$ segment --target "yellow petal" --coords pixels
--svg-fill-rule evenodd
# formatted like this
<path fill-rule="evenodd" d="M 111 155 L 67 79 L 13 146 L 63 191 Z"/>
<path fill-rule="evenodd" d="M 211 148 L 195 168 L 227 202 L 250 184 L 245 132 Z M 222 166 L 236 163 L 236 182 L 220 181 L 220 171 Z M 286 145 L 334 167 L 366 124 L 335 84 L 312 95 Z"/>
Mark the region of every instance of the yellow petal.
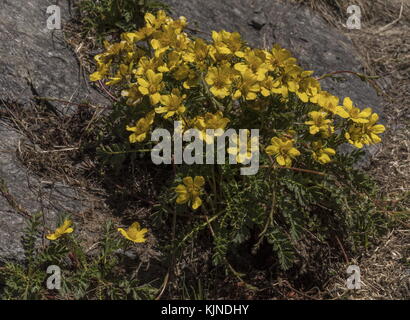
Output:
<path fill-rule="evenodd" d="M 317 159 L 323 164 L 325 164 L 331 162 L 331 160 L 329 156 L 325 153 L 324 153 Z"/>
<path fill-rule="evenodd" d="M 343 105 L 349 110 L 353 108 L 353 104 L 352 100 L 348 97 L 347 96 L 344 100 Z"/>
<path fill-rule="evenodd" d="M 155 107 L 155 112 L 158 113 L 164 113 L 168 111 L 168 108 L 166 107 L 157 107 L 156 109 Z"/>
<path fill-rule="evenodd" d="M 338 106 L 336 109 L 335 113 L 341 117 L 345 119 L 348 118 L 349 118 L 349 113 L 346 112 L 342 107 Z"/>
<path fill-rule="evenodd" d="M 371 108 L 367 108 L 365 109 L 361 112 L 360 112 L 359 116 L 365 118 L 369 117 L 371 115 L 372 111 L 372 109 Z"/>
<path fill-rule="evenodd" d="M 64 232 L 64 233 L 69 234 L 73 232 L 75 230 L 72 228 L 67 228 Z"/>
<path fill-rule="evenodd" d="M 234 68 L 238 71 L 242 72 L 242 73 L 248 70 L 248 66 L 246 64 L 242 63 L 239 63 L 235 64 Z"/>
<path fill-rule="evenodd" d="M 199 208 L 202 204 L 202 200 L 198 197 L 197 196 L 194 200 L 193 205 L 192 203 L 192 208 L 195 210 Z"/>
<path fill-rule="evenodd" d="M 191 177 L 187 177 L 183 178 L 183 183 L 187 186 L 192 186 L 193 184 L 193 178 Z"/>
<path fill-rule="evenodd" d="M 336 151 L 334 149 L 330 148 L 326 148 L 322 150 L 324 151 L 324 152 L 330 155 L 335 155 L 336 153 Z"/>
<path fill-rule="evenodd" d="M 140 86 L 147 88 L 149 87 L 149 83 L 144 79 L 142 78 L 138 78 L 137 81 Z"/>
<path fill-rule="evenodd" d="M 372 128 L 372 132 L 378 134 L 385 132 L 385 130 L 386 130 L 384 125 L 374 125 Z"/>
<path fill-rule="evenodd" d="M 144 95 L 148 95 L 149 93 L 149 92 L 148 88 L 141 86 L 138 88 L 140 92 Z"/>
<path fill-rule="evenodd" d="M 101 80 L 103 79 L 103 75 L 99 72 L 98 71 L 90 75 L 90 81 L 94 81 L 92 82 L 96 81 Z"/>
<path fill-rule="evenodd" d="M 183 204 L 187 202 L 188 202 L 189 198 L 187 194 L 181 194 L 177 197 L 176 202 L 178 204 Z"/>
<path fill-rule="evenodd" d="M 47 239 L 53 241 L 59 238 L 59 236 L 54 233 L 52 234 L 50 234 L 46 236 Z"/>
<path fill-rule="evenodd" d="M 295 157 L 299 156 L 300 154 L 300 152 L 295 148 L 291 148 L 288 152 L 290 156 Z"/>
<path fill-rule="evenodd" d="M 273 155 L 277 153 L 278 153 L 279 150 L 277 146 L 271 146 L 273 145 L 269 146 L 265 149 L 265 152 L 269 155 Z"/>
<path fill-rule="evenodd" d="M 63 224 L 62 227 L 64 229 L 68 228 L 72 223 L 72 221 L 67 219 L 66 219 Z"/>
<path fill-rule="evenodd" d="M 281 155 L 279 155 L 276 159 L 277 163 L 282 166 L 285 166 L 286 164 L 285 158 Z"/>
<path fill-rule="evenodd" d="M 371 133 L 370 135 L 372 139 L 373 143 L 380 143 L 382 140 L 380 137 L 375 134 Z"/>
<path fill-rule="evenodd" d="M 181 194 L 185 194 L 187 193 L 187 189 L 186 186 L 185 186 L 181 184 L 179 185 L 175 188 L 176 193 Z"/>
<path fill-rule="evenodd" d="M 197 176 L 194 178 L 194 182 L 195 186 L 200 187 L 201 187 L 205 184 L 205 180 L 203 176 Z"/>
<path fill-rule="evenodd" d="M 147 135 L 147 133 L 141 133 L 141 134 L 136 136 L 136 141 L 138 142 L 142 142 L 146 139 Z"/>
<path fill-rule="evenodd" d="M 233 96 L 233 97 L 235 100 L 239 99 L 242 95 L 241 91 L 239 90 L 237 90 Z"/>
<path fill-rule="evenodd" d="M 135 222 L 133 223 L 132 224 L 130 227 L 130 228 L 134 228 L 139 230 L 140 228 L 140 224 L 138 222 Z"/>
<path fill-rule="evenodd" d="M 311 126 L 309 129 L 310 134 L 314 135 L 320 131 L 320 129 L 316 126 Z"/>
<path fill-rule="evenodd" d="M 150 96 L 151 103 L 154 105 L 156 105 L 160 102 L 161 96 L 159 93 L 156 93 Z"/>

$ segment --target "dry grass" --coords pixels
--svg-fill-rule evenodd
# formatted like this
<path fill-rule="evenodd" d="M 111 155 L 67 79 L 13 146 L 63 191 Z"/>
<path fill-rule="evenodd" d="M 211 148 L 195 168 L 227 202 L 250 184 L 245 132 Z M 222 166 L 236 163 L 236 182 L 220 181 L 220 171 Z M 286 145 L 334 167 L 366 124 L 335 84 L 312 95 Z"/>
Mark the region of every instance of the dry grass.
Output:
<path fill-rule="evenodd" d="M 334 299 L 409 299 L 410 288 L 409 284 L 410 270 L 408 262 L 408 258 L 410 251 L 410 231 L 408 226 L 401 229 L 399 228 L 393 231 L 381 241 L 381 244 L 368 253 L 360 257 L 357 257 L 357 262 L 361 269 L 361 289 L 355 292 L 350 291 L 346 287 L 346 280 L 341 277 L 337 277 L 330 282 L 327 288 L 327 294 Z"/>
<path fill-rule="evenodd" d="M 386 214 L 395 216 L 400 223 L 390 234 L 380 241 L 380 245 L 368 253 L 356 258 L 361 267 L 363 286 L 361 290 L 353 294 L 346 289 L 345 279 L 336 277 L 328 286 L 329 296 L 336 298 L 373 299 L 410 299 L 410 225 L 409 221 L 410 207 L 410 63 L 410 0 L 357 0 L 353 2 L 362 8 L 362 30 L 349 30 L 344 27 L 347 17 L 346 8 L 353 3 L 349 0 L 328 1 L 324 0 L 290 0 L 294 2 L 307 4 L 322 15 L 324 19 L 349 36 L 363 59 L 368 74 L 374 74 L 382 77 L 378 82 L 382 91 L 385 104 L 384 119 L 387 128 L 381 148 L 374 158 L 370 172 L 380 184 L 383 199 L 380 203 L 380 207 Z M 339 269 L 338 274 L 344 274 L 344 266 Z"/>

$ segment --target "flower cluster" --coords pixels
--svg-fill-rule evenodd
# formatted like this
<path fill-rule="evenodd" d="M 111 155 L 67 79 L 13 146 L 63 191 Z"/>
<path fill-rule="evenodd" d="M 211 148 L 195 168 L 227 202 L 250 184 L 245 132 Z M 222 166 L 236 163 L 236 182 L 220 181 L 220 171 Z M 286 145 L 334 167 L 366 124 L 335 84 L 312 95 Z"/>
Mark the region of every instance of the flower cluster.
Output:
<path fill-rule="evenodd" d="M 139 30 L 122 34 L 120 43 L 105 43 L 105 51 L 95 57 L 98 69 L 90 77 L 92 81 L 105 80 L 107 85 L 117 85 L 127 106 L 144 111 L 144 116 L 133 120 L 134 124 L 125 128 L 133 133 L 129 136 L 130 143 L 143 143 L 156 123 L 173 120 L 181 121 L 185 130 L 196 127 L 201 133 L 201 139 L 210 144 L 211 138 L 207 136 L 206 129 L 220 129 L 220 135 L 247 111 L 253 110 L 253 117 L 267 117 L 265 112 L 274 101 L 279 101 L 283 113 L 289 111 L 289 103 L 306 105 L 305 112 L 286 129 L 269 128 L 270 121 L 261 121 L 265 142 L 271 141 L 263 146 L 266 154 L 274 158 L 277 165 L 289 167 L 303 154 L 320 164 L 327 164 L 336 154 L 336 145 L 328 145 L 335 135 L 358 148 L 380 142 L 380 135 L 385 129 L 383 125 L 377 124 L 378 116 L 369 108 L 362 110 L 354 106 L 350 98 L 346 97 L 342 104 L 339 98 L 322 89 L 318 80 L 313 77 L 313 71 L 303 70 L 289 51 L 275 44 L 271 50 L 254 49 L 248 46 L 238 32 L 212 31 L 212 41 L 208 42 L 202 39 L 194 39 L 184 32 L 187 22 L 184 17 L 174 20 L 160 10 L 156 15 L 149 13 L 145 16 L 145 26 Z M 184 179 L 184 184 L 177 187 L 177 204 L 188 203 L 195 209 L 201 205 L 199 190 L 205 182 L 200 177 Z M 235 147 L 231 147 L 229 153 L 237 153 L 239 163 L 250 157 L 250 153 L 239 155 L 239 140 Z M 296 131 L 291 137 L 285 133 L 290 130 Z"/>

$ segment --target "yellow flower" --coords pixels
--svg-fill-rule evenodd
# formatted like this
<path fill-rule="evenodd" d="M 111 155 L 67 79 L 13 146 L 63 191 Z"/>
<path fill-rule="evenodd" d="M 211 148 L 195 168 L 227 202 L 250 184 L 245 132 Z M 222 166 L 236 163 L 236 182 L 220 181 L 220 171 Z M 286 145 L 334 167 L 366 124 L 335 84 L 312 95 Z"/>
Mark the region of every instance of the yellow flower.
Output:
<path fill-rule="evenodd" d="M 202 191 L 205 181 L 204 177 L 200 176 L 196 176 L 194 179 L 191 177 L 185 177 L 183 180 L 183 184 L 178 185 L 175 190 L 178 196 L 176 200 L 176 204 L 183 204 L 188 202 L 194 210 L 198 209 L 202 204 L 202 200 L 200 199 L 200 195 Z"/>
<path fill-rule="evenodd" d="M 90 75 L 90 81 L 94 81 L 103 80 L 108 73 L 109 73 L 113 58 L 113 56 L 119 55 L 122 50 L 124 49 L 125 45 L 125 41 L 115 44 L 111 44 L 106 41 L 104 43 L 106 50 L 104 53 L 99 54 L 94 57 L 94 59 L 97 63 L 97 71 Z"/>
<path fill-rule="evenodd" d="M 215 114 L 207 113 L 203 116 L 197 117 L 194 121 L 194 127 L 200 131 L 200 138 L 206 141 L 206 143 L 211 144 L 213 140 L 212 136 L 207 135 L 206 132 L 207 129 L 211 129 L 215 130 L 214 135 L 216 137 L 223 135 L 225 129 L 227 125 L 230 121 L 228 118 L 223 118 L 223 113 L 219 111 Z"/>
<path fill-rule="evenodd" d="M 236 155 L 236 159 L 237 163 L 243 163 L 249 161 L 252 157 L 252 146 L 255 150 L 255 146 L 259 146 L 259 141 L 258 137 L 254 137 L 251 139 L 249 138 L 250 134 L 250 131 L 246 129 L 246 136 L 247 134 L 246 143 L 244 139 L 240 140 L 240 135 L 236 134 L 236 133 L 231 136 L 230 139 L 233 145 L 233 147 L 229 147 L 227 150 L 229 154 Z M 245 152 L 241 152 L 241 148 L 245 149 Z"/>
<path fill-rule="evenodd" d="M 287 87 L 290 92 L 294 92 L 295 93 L 299 90 L 300 86 L 299 83 L 299 79 L 303 71 L 300 67 L 295 65 L 290 65 L 292 66 L 286 66 L 284 70 L 284 74 L 282 77 L 282 83 Z"/>
<path fill-rule="evenodd" d="M 267 58 L 271 65 L 272 71 L 273 71 L 280 67 L 283 68 L 283 67 L 295 65 L 297 61 L 291 54 L 290 51 L 280 47 L 277 43 L 272 49 Z"/>
<path fill-rule="evenodd" d="M 263 50 L 247 49 L 244 56 L 245 63 L 239 63 L 235 64 L 235 69 L 242 73 L 249 69 L 256 75 L 258 81 L 262 81 L 266 78 L 266 74 L 267 74 L 269 70 L 269 66 L 266 62 L 266 56 Z"/>
<path fill-rule="evenodd" d="M 143 34 L 136 32 L 126 32 L 121 34 L 121 40 L 125 41 L 130 44 L 132 45 L 139 41 L 143 39 L 144 38 L 140 36 Z"/>
<path fill-rule="evenodd" d="M 348 130 L 345 134 L 345 137 L 348 142 L 356 147 L 360 149 L 364 147 L 365 144 L 367 144 L 367 138 L 362 125 L 357 125 L 353 124 L 355 125 L 350 126 Z"/>
<path fill-rule="evenodd" d="M 107 64 L 103 64 L 98 67 L 98 70 L 90 75 L 90 81 L 94 82 L 96 81 L 103 80 L 108 72 L 109 72 L 109 65 Z"/>
<path fill-rule="evenodd" d="M 368 123 L 361 124 L 359 123 L 354 123 L 348 130 L 345 134 L 345 137 L 349 143 L 353 145 L 358 148 L 362 148 L 366 145 L 376 144 L 381 142 L 381 138 L 377 135 L 385 132 L 385 127 L 380 124 L 376 124 L 380 117 L 375 113 L 371 115 Z"/>
<path fill-rule="evenodd" d="M 171 21 L 171 19 L 166 15 L 165 11 L 161 10 L 160 9 L 157 13 L 157 16 L 155 16 L 151 13 L 146 13 L 144 17 L 147 27 L 148 26 L 155 29 L 158 29 L 165 24 Z"/>
<path fill-rule="evenodd" d="M 130 39 L 132 42 L 136 42 L 145 40 L 150 38 L 156 30 L 156 29 L 151 26 L 147 25 L 132 33 L 134 34 L 130 34 L 128 35 L 132 38 Z"/>
<path fill-rule="evenodd" d="M 110 81 L 107 82 L 106 85 L 113 85 L 117 84 L 123 80 L 124 79 L 129 79 L 130 77 L 130 73 L 129 66 L 128 66 L 124 64 L 120 64 L 119 70 L 115 75 L 114 77 L 109 77 Z"/>
<path fill-rule="evenodd" d="M 208 57 L 210 47 L 204 40 L 200 39 L 197 39 L 189 45 L 189 49 L 185 53 L 184 51 L 182 57 L 184 61 L 195 64 L 202 72 L 206 69 L 206 60 Z"/>
<path fill-rule="evenodd" d="M 165 42 L 163 42 L 158 39 L 152 39 L 151 41 L 151 45 L 152 47 L 155 51 L 155 57 L 158 58 L 170 48 L 169 45 L 166 45 Z"/>
<path fill-rule="evenodd" d="M 153 70 L 153 71 L 157 70 L 161 72 L 163 72 L 161 69 L 161 59 L 151 58 L 145 56 L 140 59 L 138 63 L 137 68 L 134 72 L 137 76 L 142 76 L 148 72 L 148 70 Z M 168 71 L 168 70 L 169 69 L 165 70 Z"/>
<path fill-rule="evenodd" d="M 158 67 L 158 71 L 163 73 L 172 71 L 179 67 L 183 62 L 181 58 L 181 54 L 175 51 L 172 51 L 162 56 L 161 59 L 156 59 L 157 61 L 161 61 L 162 64 Z M 162 60 L 166 60 L 165 62 Z"/>
<path fill-rule="evenodd" d="M 134 83 L 130 85 L 128 90 L 123 90 L 121 93 L 122 96 L 126 98 L 127 98 L 126 103 L 129 106 L 135 106 L 141 102 L 143 97 L 143 96 L 139 90 L 138 89 L 138 84 Z"/>
<path fill-rule="evenodd" d="M 293 147 L 294 140 L 283 137 L 281 138 L 275 137 L 271 139 L 271 144 L 266 148 L 265 152 L 270 155 L 274 155 L 278 164 L 284 166 L 290 167 L 292 164 L 292 159 L 293 159 L 301 154 L 297 149 Z"/>
<path fill-rule="evenodd" d="M 212 94 L 221 99 L 225 98 L 231 94 L 232 78 L 232 71 L 229 65 L 224 65 L 218 68 L 214 67 L 209 68 L 208 72 L 205 79 L 206 83 L 210 86 L 210 90 Z"/>
<path fill-rule="evenodd" d="M 348 112 L 348 116 L 353 122 L 360 123 L 368 123 L 370 119 L 368 119 L 372 112 L 372 108 L 367 108 L 363 110 L 363 111 L 358 108 L 354 107 L 353 104 L 352 100 L 348 97 L 347 96 L 344 100 L 343 105 L 344 109 Z"/>
<path fill-rule="evenodd" d="M 279 93 L 277 88 L 281 86 L 281 82 L 280 79 L 274 79 L 273 77 L 269 76 L 261 83 L 262 87 L 261 88 L 261 94 L 265 97 L 267 97 L 273 94 L 273 93 L 277 93 L 281 94 L 283 92 L 281 89 Z M 286 92 L 287 94 L 287 89 Z"/>
<path fill-rule="evenodd" d="M 174 29 L 176 33 L 181 33 L 186 26 L 187 26 L 188 22 L 187 23 L 187 18 L 183 16 L 180 16 L 179 19 L 175 20 L 170 19 L 169 26 Z"/>
<path fill-rule="evenodd" d="M 164 106 L 155 108 L 155 112 L 158 113 L 165 113 L 164 118 L 166 119 L 176 114 L 181 114 L 186 111 L 186 107 L 183 105 L 183 101 L 186 99 L 186 95 L 181 95 L 180 91 L 177 89 L 173 89 L 171 94 L 169 95 L 162 95 L 161 98 L 161 104 Z"/>
<path fill-rule="evenodd" d="M 339 102 L 339 98 L 333 95 L 326 91 L 321 91 L 318 93 L 310 98 L 310 102 L 317 104 L 324 109 L 340 116 L 344 118 L 348 118 L 348 114 L 342 107 L 338 106 Z"/>
<path fill-rule="evenodd" d="M 182 52 L 187 50 L 189 45 L 191 41 L 185 33 L 181 33 L 177 30 L 171 26 L 167 26 L 163 28 L 163 31 L 156 32 L 154 35 L 154 39 L 152 39 L 150 43 L 152 47 L 155 51 L 155 57 L 159 57 L 169 49 L 171 48 L 178 51 Z"/>
<path fill-rule="evenodd" d="M 273 93 L 277 94 L 281 94 L 284 98 L 288 97 L 289 92 L 294 92 L 296 93 L 299 89 L 299 77 L 302 72 L 301 68 L 295 65 L 289 65 L 285 66 L 283 70 L 281 68 L 281 77 L 276 78 L 274 82 L 268 78 L 269 81 L 263 84 L 265 88 L 264 92 L 266 96 L 269 95 L 268 89 Z"/>
<path fill-rule="evenodd" d="M 193 70 L 186 64 L 182 64 L 177 67 L 177 68 L 173 74 L 174 78 L 179 81 L 184 81 L 182 86 L 186 89 L 190 89 L 192 87 L 196 86 L 198 81 L 198 77 L 194 70 Z"/>
<path fill-rule="evenodd" d="M 146 139 L 148 132 L 151 128 L 151 124 L 152 125 L 154 121 L 155 113 L 156 112 L 152 111 L 145 117 L 138 120 L 135 127 L 128 126 L 127 125 L 126 130 L 134 133 L 129 136 L 129 140 L 131 143 L 135 143 L 144 141 Z"/>
<path fill-rule="evenodd" d="M 313 151 L 312 152 L 312 156 L 314 160 L 320 162 L 318 163 L 325 164 L 331 162 L 331 160 L 330 156 L 334 156 L 336 153 L 335 149 L 330 148 L 323 148 L 323 146 L 322 142 L 312 142 L 312 147 Z"/>
<path fill-rule="evenodd" d="M 125 33 L 122 35 L 122 39 L 132 44 L 141 41 L 145 40 L 151 37 L 155 31 L 162 27 L 161 26 L 170 21 L 170 18 L 166 16 L 165 12 L 161 10 L 162 11 L 158 11 L 156 18 L 152 13 L 147 13 L 144 18 L 146 23 L 146 25 L 138 30 L 139 31 Z"/>
<path fill-rule="evenodd" d="M 119 228 L 117 229 L 121 234 L 123 237 L 135 243 L 143 243 L 147 241 L 144 237 L 145 233 L 147 233 L 148 231 L 149 230 L 145 228 L 141 229 L 140 225 L 138 222 L 134 222 L 127 230 L 122 229 L 124 228 Z"/>
<path fill-rule="evenodd" d="M 65 234 L 69 234 L 73 232 L 74 230 L 71 226 L 73 221 L 66 219 L 63 224 L 54 231 L 54 233 L 50 234 L 49 233 L 46 237 L 47 239 L 52 241 L 56 240 Z"/>
<path fill-rule="evenodd" d="M 296 93 L 301 100 L 301 101 L 306 103 L 309 102 L 310 98 L 316 95 L 321 89 L 320 82 L 315 79 L 310 77 L 310 75 L 314 73 L 310 71 L 304 71 L 301 75 L 302 79 L 300 79 L 299 84 L 299 88 L 297 92 Z"/>
<path fill-rule="evenodd" d="M 211 49 L 211 55 L 214 60 L 219 60 L 222 58 L 217 56 L 229 56 L 234 55 L 238 57 L 244 57 L 244 53 L 242 50 L 243 46 L 243 42 L 241 36 L 238 32 L 231 33 L 224 30 L 219 32 L 213 31 L 212 34 L 212 38 L 214 42 L 214 46 Z"/>
<path fill-rule="evenodd" d="M 238 88 L 234 95 L 234 99 L 238 99 L 241 97 L 245 98 L 247 100 L 255 100 L 257 97 L 257 93 L 259 93 L 261 89 L 260 85 L 258 82 L 258 76 L 253 73 L 251 69 L 247 68 L 243 69 L 241 69 L 241 74 L 238 86 L 236 87 Z"/>
<path fill-rule="evenodd" d="M 318 133 L 319 132 L 321 132 L 324 137 L 329 137 L 334 131 L 334 127 L 330 125 L 333 121 L 329 119 L 326 119 L 328 113 L 324 112 L 320 112 L 314 111 L 309 113 L 309 115 L 312 120 L 308 121 L 305 122 L 305 124 L 310 126 L 309 130 L 310 134 L 314 135 Z"/>
<path fill-rule="evenodd" d="M 380 124 L 375 124 L 379 121 L 379 116 L 375 113 L 374 113 L 370 116 L 369 123 L 365 124 L 364 125 L 364 130 L 367 136 L 367 140 L 368 144 L 372 144 L 381 143 L 381 138 L 377 135 L 385 132 L 385 128 L 384 126 Z"/>
<path fill-rule="evenodd" d="M 143 77 L 138 78 L 139 90 L 143 95 L 151 97 L 150 98 L 150 100 L 153 105 L 157 105 L 160 101 L 161 96 L 160 93 L 164 86 L 163 82 L 162 84 L 163 74 L 161 73 L 156 73 L 152 70 L 148 70 L 145 75 L 145 78 L 141 78 Z"/>

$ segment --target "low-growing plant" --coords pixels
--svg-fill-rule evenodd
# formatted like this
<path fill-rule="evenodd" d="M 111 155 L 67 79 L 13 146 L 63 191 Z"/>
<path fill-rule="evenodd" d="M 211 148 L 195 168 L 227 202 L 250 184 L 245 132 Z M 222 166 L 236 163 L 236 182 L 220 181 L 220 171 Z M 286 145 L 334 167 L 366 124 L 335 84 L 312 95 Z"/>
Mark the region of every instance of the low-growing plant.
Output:
<path fill-rule="evenodd" d="M 107 222 L 103 229 L 102 235 L 90 249 L 86 248 L 75 234 L 75 230 L 72 222 L 68 217 L 62 220 L 59 227 L 52 233 L 48 234 L 45 238 L 49 240 L 47 244 L 41 244 L 42 232 L 42 221 L 41 214 L 36 214 L 29 221 L 22 240 L 24 251 L 24 261 L 14 262 L 8 262 L 0 268 L 0 295 L 2 299 L 104 299 L 151 299 L 158 290 L 149 284 L 141 284 L 138 278 L 139 261 L 130 261 L 126 253 L 132 251 L 132 243 L 140 243 L 145 241 L 144 235 L 148 230 L 141 229 L 138 223 L 134 223 L 127 231 L 120 228 L 116 232 L 111 222 Z M 46 272 L 49 266 L 57 266 L 61 271 L 61 289 L 52 289 L 47 287 L 47 280 L 51 275 Z"/>
<path fill-rule="evenodd" d="M 105 35 L 106 33 L 122 31 L 129 31 L 134 30 L 143 24 L 144 13 L 158 10 L 159 8 L 166 9 L 165 5 L 158 1 L 148 0 L 82 0 L 79 2 L 80 16 L 80 20 L 85 30 L 91 34 Z"/>
<path fill-rule="evenodd" d="M 354 167 L 362 154 L 362 147 L 381 142 L 379 135 L 386 129 L 378 122 L 379 116 L 370 108 L 358 109 L 348 96 L 341 103 L 339 98 L 324 90 L 311 71 L 303 70 L 289 51 L 275 44 L 271 50 L 250 48 L 237 32 L 213 31 L 211 41 L 190 37 L 184 30 L 188 24 L 185 18 L 174 20 L 160 10 L 156 15 L 149 13 L 145 15 L 145 26 L 135 31 L 123 33 L 119 42 L 113 43 L 105 42 L 105 51 L 95 57 L 98 68 L 91 76 L 91 81 L 103 81 L 122 96 L 109 116 L 112 143 L 101 146 L 101 154 L 117 167 L 126 164 L 138 165 L 136 154 L 152 151 L 154 144 L 149 138 L 155 128 L 164 128 L 174 133 L 184 133 L 194 128 L 206 146 L 214 142 L 207 129 L 224 131 L 230 129 L 259 129 L 259 139 L 256 144 L 260 151 L 259 170 L 255 175 L 241 175 L 240 164 L 247 164 L 255 155 L 247 135 L 232 139 L 226 158 L 235 157 L 238 165 L 218 164 L 199 164 L 190 165 L 173 162 L 173 174 L 163 178 L 162 185 L 169 188 L 158 197 L 162 204 L 159 210 L 184 221 L 187 215 L 196 218 L 195 223 L 183 224 L 176 234 L 176 244 L 173 249 L 182 248 L 203 230 L 208 230 L 213 240 L 213 263 L 224 265 L 238 276 L 232 265 L 231 258 L 240 246 L 246 246 L 251 254 L 256 254 L 262 245 L 271 247 L 277 264 L 287 270 L 304 255 L 299 250 L 300 241 L 308 234 L 337 247 L 340 241 L 348 250 L 367 243 L 378 230 L 376 210 L 372 201 L 376 188 L 370 178 Z M 358 150 L 342 153 L 339 149 L 343 144 L 349 144 Z M 179 121 L 181 125 L 174 128 L 174 121 Z M 204 151 L 202 158 L 205 163 L 207 155 Z"/>

